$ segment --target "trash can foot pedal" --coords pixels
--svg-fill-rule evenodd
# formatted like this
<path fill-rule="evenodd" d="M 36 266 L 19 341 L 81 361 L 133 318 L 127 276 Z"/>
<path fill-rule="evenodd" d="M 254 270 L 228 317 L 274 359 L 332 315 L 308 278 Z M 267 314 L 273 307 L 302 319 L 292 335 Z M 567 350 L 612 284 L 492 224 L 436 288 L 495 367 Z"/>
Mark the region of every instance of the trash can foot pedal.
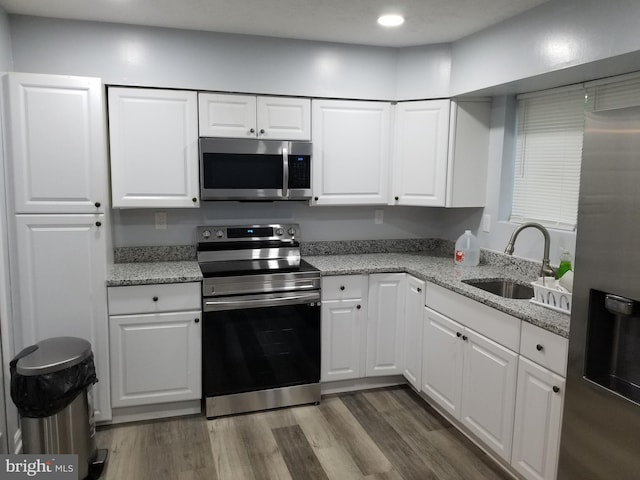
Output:
<path fill-rule="evenodd" d="M 103 472 L 105 464 L 107 459 L 108 453 L 108 449 L 97 449 L 95 454 L 93 458 L 89 464 L 89 474 L 85 480 L 95 480 L 99 479 Z"/>

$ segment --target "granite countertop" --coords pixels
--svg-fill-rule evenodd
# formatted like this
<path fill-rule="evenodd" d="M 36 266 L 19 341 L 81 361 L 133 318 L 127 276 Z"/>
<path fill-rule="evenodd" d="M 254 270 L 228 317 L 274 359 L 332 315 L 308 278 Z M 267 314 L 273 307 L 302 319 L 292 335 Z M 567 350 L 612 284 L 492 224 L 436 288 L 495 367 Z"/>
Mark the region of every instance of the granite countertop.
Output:
<path fill-rule="evenodd" d="M 107 286 L 126 286 L 152 284 L 198 282 L 202 280 L 202 274 L 197 261 L 168 261 L 166 262 L 146 262 L 116 263 L 110 267 L 107 277 Z"/>
<path fill-rule="evenodd" d="M 336 255 L 305 255 L 304 259 L 320 270 L 322 275 L 337 275 L 406 272 L 418 278 L 441 286 L 532 324 L 567 338 L 569 333 L 569 316 L 531 303 L 527 300 L 507 299 L 468 285 L 461 281 L 468 279 L 494 279 L 506 277 L 525 282 L 529 282 L 536 279 L 530 270 L 519 270 L 517 263 L 481 265 L 477 267 L 456 267 L 450 255 L 444 256 L 435 255 L 431 252 L 413 252 L 411 253 L 360 253 Z M 165 261 L 117 263 L 110 267 L 107 279 L 107 286 L 125 286 L 151 284 L 196 282 L 201 281 L 203 277 L 197 262 L 193 260 Z"/>
<path fill-rule="evenodd" d="M 529 282 L 536 279 L 514 269 L 506 270 L 504 266 L 490 265 L 481 265 L 477 267 L 463 267 L 455 266 L 452 257 L 433 256 L 433 254 L 416 252 L 417 253 L 398 253 L 304 256 L 304 259 L 320 270 L 322 275 L 337 275 L 406 272 L 416 277 L 441 286 L 561 336 L 568 338 L 570 316 L 533 304 L 527 300 L 507 299 L 468 285 L 461 281 L 468 279 L 495 279 L 507 277 L 525 282 Z"/>

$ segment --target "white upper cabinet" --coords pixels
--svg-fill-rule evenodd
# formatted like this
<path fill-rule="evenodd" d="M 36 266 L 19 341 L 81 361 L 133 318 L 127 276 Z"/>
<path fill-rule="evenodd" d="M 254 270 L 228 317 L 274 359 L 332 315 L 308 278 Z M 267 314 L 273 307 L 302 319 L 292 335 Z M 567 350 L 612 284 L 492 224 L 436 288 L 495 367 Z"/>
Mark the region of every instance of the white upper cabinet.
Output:
<path fill-rule="evenodd" d="M 311 100 L 303 98 L 271 97 L 257 97 L 257 133 L 259 138 L 271 139 L 311 141 Z"/>
<path fill-rule="evenodd" d="M 484 207 L 486 196 L 486 181 L 488 162 L 488 149 L 491 105 L 489 101 L 430 100 L 415 102 L 401 102 L 395 108 L 395 129 L 392 165 L 392 182 L 389 204 L 396 205 L 463 207 Z"/>
<path fill-rule="evenodd" d="M 480 207 L 485 206 L 486 198 L 490 121 L 491 113 L 491 101 L 451 101 L 449 148 L 448 154 L 446 207 Z"/>
<path fill-rule="evenodd" d="M 199 175 L 197 93 L 188 91 L 130 88 L 108 88 L 111 159 L 112 203 L 114 207 L 156 208 L 161 207 L 199 207 Z"/>
<path fill-rule="evenodd" d="M 223 94 L 199 93 L 199 136 L 210 137 L 256 138 L 262 139 L 310 141 L 311 137 L 311 99 L 302 98 Z"/>
<path fill-rule="evenodd" d="M 388 204 L 388 179 L 390 150 L 390 125 L 391 107 L 389 103 L 382 102 L 349 101 L 335 100 L 314 100 L 312 106 L 313 132 L 313 205 L 325 205 Z"/>
<path fill-rule="evenodd" d="M 431 101 L 407 102 L 398 103 L 395 110 L 395 130 L 392 169 L 391 205 L 444 206 L 446 191 L 450 100 L 433 100 Z"/>
<path fill-rule="evenodd" d="M 101 79 L 95 78 L 19 73 L 8 73 L 5 78 L 7 97 L 6 113 L 8 182 L 13 195 L 14 213 L 101 213 L 108 207 L 107 188 L 107 169 L 104 108 Z"/>

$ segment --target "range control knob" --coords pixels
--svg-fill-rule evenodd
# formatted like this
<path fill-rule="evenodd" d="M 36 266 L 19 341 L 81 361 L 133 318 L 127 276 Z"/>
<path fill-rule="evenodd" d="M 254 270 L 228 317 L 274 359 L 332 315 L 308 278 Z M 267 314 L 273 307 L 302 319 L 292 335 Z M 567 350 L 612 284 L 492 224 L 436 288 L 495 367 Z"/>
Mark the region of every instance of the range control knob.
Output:
<path fill-rule="evenodd" d="M 292 236 L 293 236 L 297 233 L 295 228 L 294 227 L 290 227 L 288 230 L 288 234 Z"/>
<path fill-rule="evenodd" d="M 203 239 L 204 238 L 206 239 L 210 238 L 211 234 L 212 233 L 208 230 L 206 230 L 202 232 Z"/>
<path fill-rule="evenodd" d="M 217 230 L 215 233 L 216 237 L 218 238 L 222 238 L 224 236 L 224 232 L 221 230 Z"/>
<path fill-rule="evenodd" d="M 275 230 L 276 235 L 280 236 L 284 234 L 284 230 L 282 228 L 278 228 L 277 230 L 276 228 L 276 232 Z"/>

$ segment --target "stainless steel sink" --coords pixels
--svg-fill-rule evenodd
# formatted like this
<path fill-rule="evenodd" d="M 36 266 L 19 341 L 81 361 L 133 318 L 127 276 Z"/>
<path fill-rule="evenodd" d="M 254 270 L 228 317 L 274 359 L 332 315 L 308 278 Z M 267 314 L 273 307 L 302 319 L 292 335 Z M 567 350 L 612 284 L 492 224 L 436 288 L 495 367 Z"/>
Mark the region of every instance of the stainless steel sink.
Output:
<path fill-rule="evenodd" d="M 493 279 L 489 280 L 481 279 L 473 279 L 469 280 L 462 280 L 462 282 L 474 287 L 505 298 L 516 299 L 529 299 L 533 297 L 533 288 L 528 284 L 510 279 Z"/>

